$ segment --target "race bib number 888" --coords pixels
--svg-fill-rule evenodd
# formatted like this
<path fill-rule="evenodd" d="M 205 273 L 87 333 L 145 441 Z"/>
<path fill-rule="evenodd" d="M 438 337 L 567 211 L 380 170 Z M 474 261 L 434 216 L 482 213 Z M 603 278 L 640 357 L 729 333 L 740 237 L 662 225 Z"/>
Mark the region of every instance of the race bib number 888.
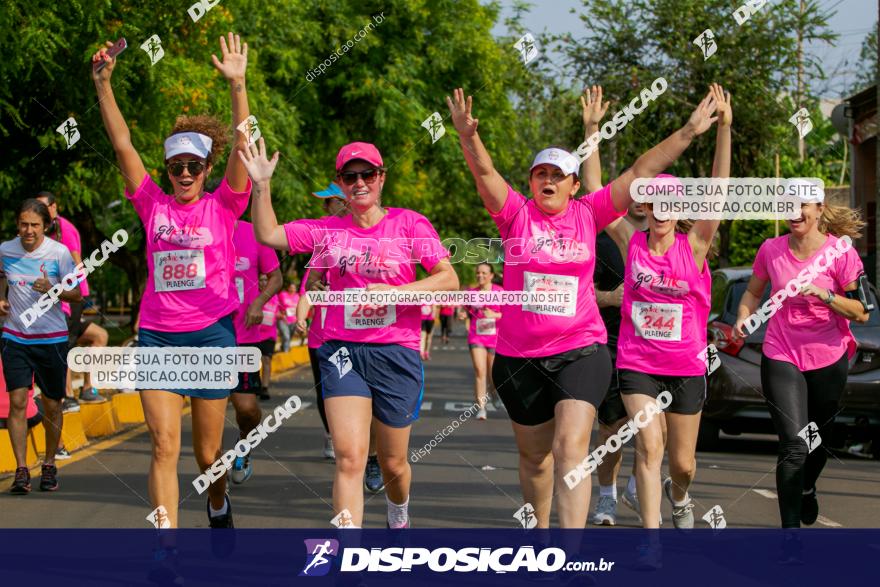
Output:
<path fill-rule="evenodd" d="M 206 277 L 204 251 L 200 249 L 188 249 L 184 250 L 153 252 L 154 266 L 154 284 L 156 292 L 195 290 L 204 288 Z"/>

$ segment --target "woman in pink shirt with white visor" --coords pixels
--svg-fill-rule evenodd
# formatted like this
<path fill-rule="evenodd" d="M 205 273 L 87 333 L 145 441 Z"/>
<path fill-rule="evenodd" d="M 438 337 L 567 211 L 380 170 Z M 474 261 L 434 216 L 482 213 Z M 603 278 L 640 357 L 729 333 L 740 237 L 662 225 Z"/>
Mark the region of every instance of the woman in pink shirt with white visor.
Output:
<path fill-rule="evenodd" d="M 236 256 L 233 244 L 234 223 L 247 208 L 251 187 L 246 171 L 238 156 L 229 156 L 223 180 L 213 194 L 205 191 L 206 180 L 227 143 L 229 128 L 209 116 L 179 116 L 165 144 L 164 163 L 173 192 L 167 195 L 148 172 L 131 141 L 131 133 L 116 102 L 110 80 L 117 61 L 104 48 L 93 55 L 93 66 L 103 62 L 103 68 L 92 73 L 98 94 L 101 114 L 123 176 L 126 197 L 131 201 L 144 226 L 148 277 L 140 308 L 139 346 L 149 347 L 236 347 L 232 315 L 240 305 L 234 278 Z M 164 506 L 170 527 L 177 527 L 179 495 L 177 468 L 181 441 L 181 419 L 185 396 L 191 397 L 194 452 L 200 471 L 205 471 L 220 455 L 226 408 L 230 389 L 192 389 L 170 390 L 140 389 L 140 394 L 153 448 L 149 479 L 149 492 L 153 507 Z M 222 60 L 212 55 L 213 64 L 229 83 L 233 130 L 249 116 L 245 79 L 247 63 L 247 44 L 242 44 L 238 34 L 220 38 Z M 208 487 L 207 512 L 211 528 L 233 528 L 231 504 L 226 493 L 226 478 L 224 474 Z M 246 146 L 248 137 L 237 131 L 236 146 Z"/>
<path fill-rule="evenodd" d="M 529 173 L 530 200 L 513 189 L 496 169 L 477 132 L 478 120 L 471 115 L 472 100 L 459 89 L 447 101 L 466 161 L 474 177 L 481 200 L 500 230 L 505 249 L 504 288 L 507 292 L 543 292 L 556 298 L 545 303 L 504 306 L 497 327 L 497 346 L 492 378 L 510 416 L 519 452 L 519 476 L 524 501 L 534 508 L 538 528 L 549 528 L 551 501 L 557 500 L 560 527 L 583 529 L 586 523 L 591 492 L 589 474 L 572 484 L 567 480 L 587 456 L 590 434 L 597 410 L 609 386 L 612 366 L 606 343 L 607 335 L 598 309 L 593 282 L 597 233 L 615 219 L 624 215 L 632 201 L 630 187 L 635 178 L 657 176 L 712 124 L 712 108 L 704 102 L 696 109 L 685 126 L 639 158 L 629 170 L 599 191 L 575 200 L 581 184 L 578 178 L 579 158 L 562 149 L 550 148 L 537 153 Z"/>

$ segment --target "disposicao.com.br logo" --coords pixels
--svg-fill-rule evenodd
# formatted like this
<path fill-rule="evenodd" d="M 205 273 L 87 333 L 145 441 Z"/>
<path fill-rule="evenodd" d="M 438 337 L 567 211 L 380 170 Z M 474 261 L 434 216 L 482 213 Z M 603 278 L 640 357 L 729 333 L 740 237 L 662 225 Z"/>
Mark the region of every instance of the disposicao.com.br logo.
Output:
<path fill-rule="evenodd" d="M 566 552 L 560 548 L 550 547 L 536 551 L 534 547 L 526 545 L 517 548 L 509 547 L 494 548 L 480 547 L 467 547 L 458 549 L 446 547 L 432 549 L 416 547 L 361 548 L 357 547 L 344 547 L 339 567 L 339 572 L 411 572 L 416 566 L 437 573 L 455 572 L 492 572 L 500 574 L 522 571 L 551 573 L 559 571 L 610 571 L 615 562 L 602 560 L 598 563 L 591 561 L 567 561 Z M 299 576 L 317 576 L 326 574 L 331 566 L 329 557 L 337 556 L 338 541 L 326 539 L 305 540 L 308 555 L 306 564 Z"/>

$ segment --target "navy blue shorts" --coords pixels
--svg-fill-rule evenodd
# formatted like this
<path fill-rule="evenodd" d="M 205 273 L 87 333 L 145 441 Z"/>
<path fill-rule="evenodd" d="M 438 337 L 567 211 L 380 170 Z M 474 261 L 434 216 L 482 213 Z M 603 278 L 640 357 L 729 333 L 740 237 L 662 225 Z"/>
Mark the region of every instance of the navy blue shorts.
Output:
<path fill-rule="evenodd" d="M 19 389 L 29 389 L 34 381 L 47 398 L 55 400 L 62 400 L 66 392 L 67 360 L 68 342 L 40 344 L 22 344 L 14 340 L 0 338 L 0 352 L 7 391 Z"/>
<path fill-rule="evenodd" d="M 325 400 L 332 397 L 355 396 L 371 398 L 373 416 L 390 427 L 401 428 L 411 425 L 418 418 L 424 390 L 424 370 L 418 351 L 395 344 L 376 344 L 341 341 L 327 341 L 317 349 L 321 376 L 321 392 Z"/>
<path fill-rule="evenodd" d="M 163 332 L 142 328 L 138 332 L 138 347 L 237 347 L 231 314 L 200 330 L 188 332 Z M 220 399 L 229 397 L 231 389 L 185 389 L 177 390 L 171 389 L 167 391 L 181 395 L 205 399 Z"/>

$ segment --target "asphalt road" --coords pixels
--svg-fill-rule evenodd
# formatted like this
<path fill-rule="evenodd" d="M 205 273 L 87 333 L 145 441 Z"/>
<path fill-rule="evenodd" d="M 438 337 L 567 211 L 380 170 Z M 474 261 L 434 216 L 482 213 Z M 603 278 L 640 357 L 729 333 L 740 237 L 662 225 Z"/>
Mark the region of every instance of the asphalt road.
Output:
<path fill-rule="evenodd" d="M 464 527 L 518 527 L 513 515 L 522 506 L 517 477 L 517 458 L 510 425 L 505 413 L 491 410 L 487 422 L 469 418 L 414 466 L 410 512 L 415 528 Z M 333 516 L 330 500 L 333 465 L 321 457 L 323 438 L 310 372 L 307 366 L 275 379 L 271 407 L 293 393 L 301 397 L 305 406 L 256 449 L 254 476 L 244 485 L 231 487 L 236 528 L 325 528 Z M 60 491 L 50 495 L 34 490 L 29 496 L 0 495 L 0 527 L 143 528 L 150 510 L 146 486 L 150 447 L 145 429 L 121 441 L 105 441 L 101 450 L 85 449 L 59 469 Z M 775 489 L 775 438 L 767 436 L 724 437 L 720 452 L 698 454 L 698 475 L 692 490 L 697 520 L 715 505 L 720 505 L 729 527 L 765 528 L 778 526 L 779 517 Z M 880 462 L 847 457 L 842 459 L 832 456 L 818 485 L 821 516 L 817 527 L 880 527 Z M 446 349 L 436 341 L 432 361 L 426 364 L 426 392 L 420 420 L 414 426 L 410 449 L 419 449 L 468 409 L 472 402 L 470 360 L 463 337 L 454 337 Z M 190 418 L 185 416 L 180 471 L 181 494 L 180 521 L 181 527 L 206 527 L 205 498 L 195 493 L 190 482 L 198 474 L 191 447 Z M 385 526 L 385 501 L 382 495 L 366 495 L 365 528 L 380 528 Z M 638 527 L 637 516 L 621 505 L 618 510 L 618 526 Z M 225 437 L 230 448 L 234 439 L 234 416 L 230 405 Z M 632 461 L 632 448 L 626 447 L 623 471 L 628 471 Z M 662 513 L 668 524 L 671 513 L 666 502 Z M 622 490 L 628 474 L 617 483 Z M 593 486 L 593 505 L 599 491 Z"/>

